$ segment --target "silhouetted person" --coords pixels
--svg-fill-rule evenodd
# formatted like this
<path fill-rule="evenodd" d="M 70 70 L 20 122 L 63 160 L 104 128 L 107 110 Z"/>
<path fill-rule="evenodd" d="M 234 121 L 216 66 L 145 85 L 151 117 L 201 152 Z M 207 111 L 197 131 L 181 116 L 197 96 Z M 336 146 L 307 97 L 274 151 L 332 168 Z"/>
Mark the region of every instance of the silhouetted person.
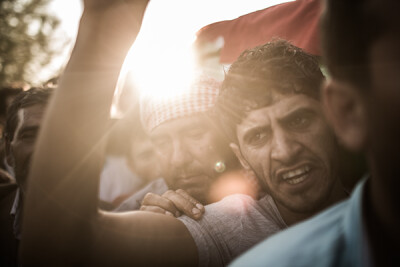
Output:
<path fill-rule="evenodd" d="M 14 171 L 17 184 L 11 183 L 1 185 L 0 192 L 1 196 L 0 200 L 1 218 L 0 228 L 1 234 L 0 244 L 1 258 L 0 265 L 17 265 L 17 251 L 18 243 L 21 238 L 22 216 L 27 186 L 27 181 L 31 160 L 35 145 L 36 138 L 41 124 L 45 109 L 52 91 L 51 89 L 45 89 L 33 88 L 18 94 L 10 105 L 7 112 L 4 134 L 7 161 Z"/>

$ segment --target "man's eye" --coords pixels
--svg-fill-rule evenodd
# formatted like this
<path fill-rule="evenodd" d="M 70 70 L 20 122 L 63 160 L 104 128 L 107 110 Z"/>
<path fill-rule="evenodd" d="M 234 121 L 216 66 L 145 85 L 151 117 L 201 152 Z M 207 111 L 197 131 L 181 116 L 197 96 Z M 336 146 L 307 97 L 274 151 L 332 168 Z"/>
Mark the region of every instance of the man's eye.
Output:
<path fill-rule="evenodd" d="M 259 132 L 255 133 L 249 140 L 249 143 L 255 145 L 260 143 L 264 141 L 267 137 L 267 133 L 265 132 Z"/>
<path fill-rule="evenodd" d="M 156 148 L 159 151 L 163 151 L 167 150 L 170 146 L 171 145 L 169 141 L 165 139 L 161 139 L 163 140 L 158 140 L 154 141 L 155 150 Z"/>
<path fill-rule="evenodd" d="M 301 129 L 305 128 L 309 126 L 311 121 L 309 117 L 310 116 L 296 116 L 296 117 L 289 121 L 288 124 L 291 128 L 297 129 Z"/>

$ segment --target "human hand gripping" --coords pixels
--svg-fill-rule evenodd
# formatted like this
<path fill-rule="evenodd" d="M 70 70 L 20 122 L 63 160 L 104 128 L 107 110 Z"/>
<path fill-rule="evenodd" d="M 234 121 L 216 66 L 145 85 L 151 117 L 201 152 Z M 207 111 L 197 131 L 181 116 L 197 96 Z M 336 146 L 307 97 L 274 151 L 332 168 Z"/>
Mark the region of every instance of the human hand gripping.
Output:
<path fill-rule="evenodd" d="M 182 213 L 193 219 L 198 220 L 202 217 L 205 211 L 204 207 L 201 203 L 191 196 L 185 191 L 181 189 L 175 190 L 177 191 L 169 190 L 161 196 L 156 194 L 150 193 L 146 194 L 142 202 L 140 210 L 144 211 L 148 211 L 165 214 L 171 216 L 175 217 L 179 217 Z"/>

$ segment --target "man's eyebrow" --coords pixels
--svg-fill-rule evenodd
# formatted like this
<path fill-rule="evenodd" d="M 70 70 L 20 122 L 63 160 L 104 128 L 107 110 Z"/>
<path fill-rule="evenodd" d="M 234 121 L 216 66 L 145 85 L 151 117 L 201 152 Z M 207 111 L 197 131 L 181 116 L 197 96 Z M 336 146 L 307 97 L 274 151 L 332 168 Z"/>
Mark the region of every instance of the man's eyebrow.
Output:
<path fill-rule="evenodd" d="M 297 116 L 300 115 L 316 115 L 317 113 L 314 109 L 307 107 L 301 107 L 297 109 L 295 109 L 289 112 L 283 116 L 278 120 L 281 122 L 285 122 L 292 119 L 292 118 Z"/>

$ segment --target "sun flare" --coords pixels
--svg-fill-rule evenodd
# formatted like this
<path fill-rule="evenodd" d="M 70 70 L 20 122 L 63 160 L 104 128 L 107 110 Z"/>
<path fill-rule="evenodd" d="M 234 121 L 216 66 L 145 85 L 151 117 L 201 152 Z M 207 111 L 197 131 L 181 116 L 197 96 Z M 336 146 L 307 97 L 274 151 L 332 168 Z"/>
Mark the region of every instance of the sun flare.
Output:
<path fill-rule="evenodd" d="M 135 46 L 130 51 L 141 51 L 136 53 L 129 53 L 126 60 L 125 67 L 131 73 L 140 93 L 142 95 L 160 98 L 172 97 L 182 92 L 187 89 L 195 75 L 194 55 L 190 45 L 179 45 L 179 41 L 174 45 L 168 45 L 168 51 L 157 50 L 157 51 L 152 50 L 151 46 L 144 44 L 139 48 Z M 151 57 L 148 55 L 154 55 Z"/>
<path fill-rule="evenodd" d="M 146 42 L 139 40 L 133 45 L 125 60 L 115 94 L 113 104 L 111 110 L 111 116 L 115 118 L 121 117 L 122 112 L 119 106 L 120 98 L 124 93 L 123 90 L 129 90 L 133 88 L 124 87 L 125 80 L 129 80 L 133 81 L 139 97 L 148 97 L 161 99 L 172 98 L 188 89 L 196 75 L 195 56 L 190 42 L 187 40 L 175 41 L 175 44 L 165 44 L 163 49 L 158 48 L 154 48 L 152 43 Z"/>

